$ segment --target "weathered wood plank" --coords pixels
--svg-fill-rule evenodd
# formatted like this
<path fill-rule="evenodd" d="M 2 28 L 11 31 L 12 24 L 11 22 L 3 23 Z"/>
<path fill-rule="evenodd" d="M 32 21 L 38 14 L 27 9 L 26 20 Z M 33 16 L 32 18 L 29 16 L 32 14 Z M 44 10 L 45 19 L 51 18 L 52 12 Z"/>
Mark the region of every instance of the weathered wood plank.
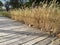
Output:
<path fill-rule="evenodd" d="M 5 36 L 11 33 L 0 33 L 0 37 Z"/>
<path fill-rule="evenodd" d="M 57 38 L 54 37 L 49 37 L 45 39 L 34 44 L 35 45 L 49 45 L 52 41 L 52 40 Z"/>
<path fill-rule="evenodd" d="M 43 36 L 42 36 L 38 38 L 35 39 L 23 44 L 21 45 L 32 45 L 37 42 L 43 40 L 49 36 L 45 35 Z"/>
<path fill-rule="evenodd" d="M 2 37 L 0 37 L 0 40 L 9 38 L 13 36 L 16 36 L 16 34 L 9 34 L 9 35 Z"/>
<path fill-rule="evenodd" d="M 28 36 L 28 37 L 20 39 L 17 41 L 13 42 L 7 45 L 16 45 L 24 43 L 33 39 L 37 38 L 39 36 Z"/>
<path fill-rule="evenodd" d="M 52 41 L 49 45 L 60 45 L 60 39 L 56 39 Z"/>
<path fill-rule="evenodd" d="M 24 35 L 26 36 L 15 36 L 14 38 L 10 38 L 10 39 L 4 42 L 0 43 L 0 45 L 6 45 L 13 42 L 18 40 L 22 38 L 26 38 L 28 36 Z"/>
<path fill-rule="evenodd" d="M 2 43 L 13 39 L 23 36 L 21 35 L 11 35 L 9 36 L 8 36 L 4 38 L 4 36 L 1 40 L 0 38 L 0 43 Z"/>
<path fill-rule="evenodd" d="M 30 41 L 35 39 L 44 35 L 44 33 L 42 34 L 38 35 L 40 36 L 36 35 L 32 35 L 34 34 L 30 35 L 30 34 L 26 36 L 28 37 L 26 38 L 24 38 L 14 42 L 13 42 L 8 45 L 14 45 L 23 44 Z"/>
<path fill-rule="evenodd" d="M 3 37 L 5 37 L 9 35 L 13 35 L 10 33 L 6 33 L 6 35 L 1 35 L 0 38 Z M 5 34 L 5 33 L 4 32 L 4 34 Z"/>

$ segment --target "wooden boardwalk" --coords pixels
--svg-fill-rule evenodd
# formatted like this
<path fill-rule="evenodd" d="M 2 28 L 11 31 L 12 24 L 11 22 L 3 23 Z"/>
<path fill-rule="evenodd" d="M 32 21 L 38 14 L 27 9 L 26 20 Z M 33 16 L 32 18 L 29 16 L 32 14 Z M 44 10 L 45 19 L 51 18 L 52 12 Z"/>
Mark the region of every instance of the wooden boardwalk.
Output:
<path fill-rule="evenodd" d="M 43 32 L 38 29 L 33 28 L 19 22 L 17 22 L 8 18 L 4 17 L 0 17 L 0 45 L 60 45 L 60 39 L 59 39 L 55 37 L 48 36 L 45 32 Z"/>

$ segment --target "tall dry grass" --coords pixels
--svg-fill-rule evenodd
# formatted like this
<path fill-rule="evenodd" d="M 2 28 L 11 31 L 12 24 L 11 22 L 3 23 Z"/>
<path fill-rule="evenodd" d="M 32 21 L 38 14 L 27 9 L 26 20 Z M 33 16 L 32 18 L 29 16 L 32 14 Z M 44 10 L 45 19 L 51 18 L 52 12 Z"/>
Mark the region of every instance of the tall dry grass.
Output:
<path fill-rule="evenodd" d="M 22 9 L 16 10 L 18 9 L 12 10 L 8 13 L 11 14 L 9 16 L 13 19 L 17 20 L 18 21 L 22 21 L 26 24 L 28 24 L 34 27 L 39 28 L 40 28 L 40 30 L 47 32 L 49 32 L 53 34 L 58 33 L 60 32 L 60 10 L 57 4 L 56 3 L 52 3 L 52 5 L 51 3 L 49 7 L 47 7 L 47 4 L 43 4 L 42 8 L 40 5 L 37 9 L 37 7 L 33 8 L 28 8 Z"/>

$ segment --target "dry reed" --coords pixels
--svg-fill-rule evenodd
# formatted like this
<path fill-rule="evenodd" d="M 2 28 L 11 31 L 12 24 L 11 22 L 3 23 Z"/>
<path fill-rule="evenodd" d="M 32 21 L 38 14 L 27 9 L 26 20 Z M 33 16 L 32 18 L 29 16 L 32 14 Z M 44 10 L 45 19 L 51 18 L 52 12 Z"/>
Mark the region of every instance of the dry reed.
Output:
<path fill-rule="evenodd" d="M 22 9 L 16 10 L 18 9 L 10 11 L 9 13 L 11 18 L 16 20 L 25 22 L 25 23 L 37 28 L 41 28 L 39 29 L 46 32 L 49 32 L 53 34 L 58 33 L 60 32 L 60 10 L 58 6 L 57 8 L 57 4 L 53 3 L 48 7 L 47 8 L 47 4 L 45 4 L 41 7 L 40 5 L 37 9 L 37 7 L 33 8 L 28 8 Z"/>

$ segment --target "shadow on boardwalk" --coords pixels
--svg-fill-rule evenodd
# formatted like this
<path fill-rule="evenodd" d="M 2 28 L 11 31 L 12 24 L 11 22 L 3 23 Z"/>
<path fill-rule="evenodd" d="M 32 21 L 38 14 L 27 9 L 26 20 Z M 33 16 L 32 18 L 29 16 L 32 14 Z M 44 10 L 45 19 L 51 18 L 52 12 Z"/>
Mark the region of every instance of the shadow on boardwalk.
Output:
<path fill-rule="evenodd" d="M 36 36 L 46 35 L 48 34 L 41 33 L 43 32 L 37 33 L 24 31 L 19 31 L 7 30 L 0 30 L 0 33 L 7 33 L 16 34 L 20 35 L 19 34 L 23 35 L 27 35 Z"/>

